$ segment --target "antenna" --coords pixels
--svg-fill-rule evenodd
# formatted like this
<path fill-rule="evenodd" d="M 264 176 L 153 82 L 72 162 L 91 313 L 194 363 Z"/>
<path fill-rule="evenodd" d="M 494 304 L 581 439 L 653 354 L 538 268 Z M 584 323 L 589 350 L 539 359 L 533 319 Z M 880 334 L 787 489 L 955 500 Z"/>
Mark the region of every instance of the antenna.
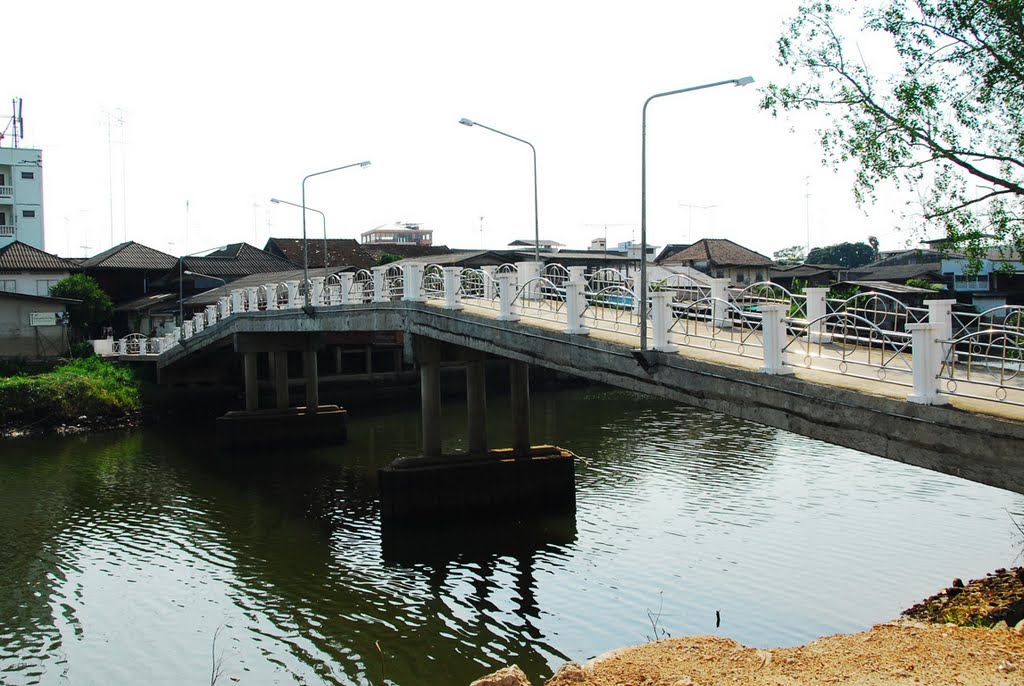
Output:
<path fill-rule="evenodd" d="M 23 108 L 23 103 L 22 98 L 18 97 L 17 100 L 17 123 L 18 137 L 24 141 L 24 125 L 22 112 Z"/>

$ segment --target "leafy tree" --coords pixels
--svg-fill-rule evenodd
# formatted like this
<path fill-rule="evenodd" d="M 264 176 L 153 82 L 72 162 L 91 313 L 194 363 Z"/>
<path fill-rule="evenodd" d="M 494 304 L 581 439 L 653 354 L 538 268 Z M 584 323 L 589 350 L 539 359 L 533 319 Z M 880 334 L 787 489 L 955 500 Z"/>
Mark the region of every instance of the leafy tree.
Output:
<path fill-rule="evenodd" d="M 826 125 L 819 132 L 826 160 L 834 166 L 849 162 L 856 166 L 854 193 L 859 203 L 874 200 L 876 186 L 885 181 L 914 190 L 925 218 L 944 230 L 952 246 L 964 250 L 976 269 L 986 249 L 987 233 L 999 243 L 1020 252 L 1024 249 L 1024 33 L 1021 0 L 874 0 L 857 22 L 859 30 L 882 37 L 893 48 L 898 68 L 873 71 L 861 49 L 866 40 L 846 38 L 842 31 L 853 19 L 848 11 L 824 0 L 805 0 L 778 41 L 778 62 L 793 73 L 792 84 L 770 84 L 762 93 L 761 107 L 776 115 L 781 111 L 817 110 L 826 116 Z"/>
<path fill-rule="evenodd" d="M 804 261 L 806 250 L 804 246 L 796 245 L 773 252 L 773 257 L 777 263 L 784 264 L 793 264 L 800 263 Z"/>
<path fill-rule="evenodd" d="M 855 268 L 869 263 L 874 260 L 875 252 L 872 247 L 862 242 L 854 243 L 845 242 L 824 247 L 812 249 L 807 256 L 806 262 L 810 264 L 828 264 L 841 266 L 847 268 Z"/>
<path fill-rule="evenodd" d="M 50 288 L 50 296 L 57 297 L 75 299 L 82 302 L 69 305 L 68 309 L 71 320 L 71 327 L 75 331 L 77 339 L 87 337 L 91 329 L 108 320 L 113 308 L 112 300 L 99 286 L 94 278 L 81 274 L 73 274 L 59 281 Z"/>
<path fill-rule="evenodd" d="M 401 256 L 391 253 L 384 252 L 378 259 L 377 264 L 379 266 L 399 261 L 403 259 Z"/>

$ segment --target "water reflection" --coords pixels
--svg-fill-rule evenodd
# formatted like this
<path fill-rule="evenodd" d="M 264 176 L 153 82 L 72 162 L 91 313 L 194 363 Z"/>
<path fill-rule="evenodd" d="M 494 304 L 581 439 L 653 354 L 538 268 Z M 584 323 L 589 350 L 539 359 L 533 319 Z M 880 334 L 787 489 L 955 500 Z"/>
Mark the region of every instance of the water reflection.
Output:
<path fill-rule="evenodd" d="M 6 443 L 0 461 L 0 655 L 0 683 L 134 683 L 142 679 L 179 683 L 209 680 L 212 636 L 222 626 L 216 650 L 224 659 L 225 674 L 250 683 L 380 684 L 381 653 L 389 682 L 405 686 L 466 683 L 492 668 L 515 661 L 536 679 L 566 658 L 582 659 L 606 649 L 643 640 L 651 632 L 645 611 L 663 603 L 663 625 L 673 633 L 715 632 L 714 612 L 721 610 L 724 634 L 755 645 L 791 644 L 884 620 L 954 577 L 977 575 L 1012 562 L 1018 535 L 1005 512 L 1024 508 L 1020 497 L 735 420 L 617 391 L 589 388 L 533 397 L 535 440 L 563 444 L 589 459 L 577 466 L 577 515 L 402 529 L 380 528 L 375 470 L 396 457 L 416 452 L 420 420 L 415 410 L 354 414 L 346 446 L 244 457 L 217 453 L 206 434 L 152 431 Z M 444 405 L 447 449 L 460 445 L 466 410 L 457 403 Z M 508 440 L 507 411 L 499 400 L 489 406 L 494 444 Z"/>

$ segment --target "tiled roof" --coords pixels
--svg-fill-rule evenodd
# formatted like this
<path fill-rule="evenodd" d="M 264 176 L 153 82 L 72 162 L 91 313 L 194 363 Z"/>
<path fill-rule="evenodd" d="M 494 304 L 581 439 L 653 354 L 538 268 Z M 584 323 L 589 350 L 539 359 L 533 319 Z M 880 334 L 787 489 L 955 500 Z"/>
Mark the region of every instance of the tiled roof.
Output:
<path fill-rule="evenodd" d="M 713 265 L 722 267 L 731 266 L 751 266 L 772 265 L 772 259 L 737 244 L 727 239 L 703 239 L 663 261 L 667 264 L 707 261 Z"/>
<path fill-rule="evenodd" d="M 430 255 L 441 255 L 452 254 L 452 250 L 446 246 L 425 246 L 410 244 L 364 244 L 360 246 L 374 259 L 374 264 L 386 253 L 396 255 L 404 259 L 414 257 L 418 257 Z"/>
<path fill-rule="evenodd" d="M 870 281 L 902 281 L 913 278 L 931 277 L 941 280 L 941 262 L 904 265 L 888 265 L 878 266 L 870 264 L 854 269 L 849 270 L 850 279 L 854 279 Z"/>
<path fill-rule="evenodd" d="M 153 293 L 114 305 L 114 311 L 119 312 L 136 312 L 145 311 L 160 304 L 173 300 L 176 304 L 178 295 L 177 293 Z"/>
<path fill-rule="evenodd" d="M 327 267 L 355 266 L 357 268 L 371 268 L 377 261 L 354 239 L 327 239 Z M 303 240 L 299 238 L 270 238 L 264 250 L 270 253 L 284 258 L 297 265 L 303 265 Z M 309 238 L 308 243 L 308 267 L 324 267 L 324 239 Z"/>
<path fill-rule="evenodd" d="M 71 261 L 43 251 L 19 241 L 15 241 L 0 248 L 0 271 L 5 273 L 27 271 L 80 272 L 80 267 Z"/>
<path fill-rule="evenodd" d="M 213 276 L 241 276 L 253 274 L 291 270 L 296 266 L 286 259 L 276 256 L 245 243 L 230 244 L 217 251 L 204 256 L 183 257 L 183 269 Z"/>
<path fill-rule="evenodd" d="M 177 264 L 177 258 L 133 241 L 129 241 L 115 246 L 82 262 L 82 266 L 87 269 L 123 269 L 164 271 L 174 268 Z"/>

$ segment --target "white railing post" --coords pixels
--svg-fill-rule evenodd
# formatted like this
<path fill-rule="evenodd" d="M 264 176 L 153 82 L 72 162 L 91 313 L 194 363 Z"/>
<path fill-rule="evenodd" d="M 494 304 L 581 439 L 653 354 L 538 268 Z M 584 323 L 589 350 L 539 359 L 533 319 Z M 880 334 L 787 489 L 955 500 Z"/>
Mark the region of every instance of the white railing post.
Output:
<path fill-rule="evenodd" d="M 943 360 L 943 339 L 939 338 L 940 325 L 929 323 L 912 323 L 905 326 L 912 336 L 912 357 L 913 391 L 908 397 L 908 401 L 919 404 L 930 405 L 944 405 L 949 403 L 948 398 L 939 394 L 941 365 Z"/>
<path fill-rule="evenodd" d="M 425 265 L 421 263 L 410 262 L 402 265 L 403 272 L 404 286 L 403 300 L 414 302 L 422 302 L 426 300 L 423 291 L 423 277 Z"/>
<path fill-rule="evenodd" d="M 520 317 L 516 312 L 513 305 L 514 292 L 515 288 L 512 274 L 505 272 L 496 274 L 497 283 L 499 290 L 500 304 L 499 321 L 519 321 Z"/>
<path fill-rule="evenodd" d="M 497 270 L 497 267 L 492 265 L 481 266 L 481 270 L 484 274 L 483 282 L 483 299 L 487 301 L 493 300 L 496 296 L 495 289 L 495 278 Z"/>
<path fill-rule="evenodd" d="M 465 308 L 462 302 L 462 295 L 460 291 L 461 279 L 460 280 L 461 267 L 443 267 L 443 277 L 445 296 L 445 304 L 444 309 L 453 310 L 461 310 Z"/>
<path fill-rule="evenodd" d="M 954 299 L 941 299 L 939 300 L 929 300 L 925 303 L 928 308 L 928 323 L 932 324 L 936 326 L 936 337 L 943 341 L 950 340 L 953 335 L 952 312 L 952 307 L 957 301 Z"/>
<path fill-rule="evenodd" d="M 814 322 L 823 318 L 827 315 L 827 296 L 829 289 L 822 287 L 809 287 L 805 289 L 806 303 L 806 318 L 808 322 Z M 807 334 L 809 343 L 819 343 L 826 344 L 831 342 L 832 338 L 830 334 L 825 333 L 823 320 L 811 325 Z"/>
<path fill-rule="evenodd" d="M 311 303 L 314 306 L 322 306 L 324 303 L 324 297 L 325 277 L 319 276 L 309 278 L 312 284 Z"/>
<path fill-rule="evenodd" d="M 541 270 L 543 263 L 534 261 L 516 262 L 518 277 L 518 284 L 522 285 L 540 277 Z M 541 290 L 538 282 L 534 281 L 525 289 L 523 297 L 527 300 L 536 300 L 541 299 Z"/>
<path fill-rule="evenodd" d="M 349 304 L 351 301 L 351 289 L 353 284 L 354 276 L 352 273 L 338 273 L 340 294 L 340 304 Z"/>
<path fill-rule="evenodd" d="M 278 284 L 274 283 L 269 283 L 264 285 L 266 291 L 267 305 L 266 310 L 278 310 L 277 293 Z"/>
<path fill-rule="evenodd" d="M 577 281 L 570 280 L 564 284 L 565 292 L 566 313 L 567 319 L 565 333 L 576 335 L 588 335 L 589 331 L 585 326 L 583 320 L 583 314 L 586 302 L 585 291 L 585 284 L 581 279 Z"/>
<path fill-rule="evenodd" d="M 586 280 L 585 276 L 586 268 L 585 266 L 571 266 L 567 268 L 568 274 L 567 282 L 577 282 L 585 285 Z"/>
<path fill-rule="evenodd" d="M 785 341 L 785 323 L 784 319 L 788 311 L 788 306 L 781 304 L 758 305 L 758 310 L 762 315 L 763 366 L 758 370 L 762 373 L 774 375 L 785 375 L 794 373 L 792 367 L 785 364 L 783 349 Z"/>
<path fill-rule="evenodd" d="M 218 321 L 226 318 L 231 315 L 230 304 L 230 299 L 226 296 L 221 296 L 218 300 Z"/>
<path fill-rule="evenodd" d="M 672 293 L 663 291 L 651 291 L 650 295 L 651 303 L 651 316 L 653 333 L 652 340 L 652 349 L 664 352 L 676 352 L 678 347 L 668 342 L 668 334 L 673 322 L 672 307 Z M 646 325 L 642 321 L 640 325 Z"/>
<path fill-rule="evenodd" d="M 286 281 L 287 299 L 286 308 L 291 309 L 301 308 L 302 304 L 299 295 L 299 286 L 300 282 L 297 280 Z"/>
<path fill-rule="evenodd" d="M 245 289 L 246 297 L 246 311 L 258 311 L 258 287 L 249 287 Z"/>
<path fill-rule="evenodd" d="M 728 309 L 729 295 L 728 291 L 729 279 L 723 278 L 714 278 L 709 279 L 711 288 L 711 296 L 713 299 L 713 325 L 722 328 L 732 328 L 732 322 L 728 315 Z"/>
<path fill-rule="evenodd" d="M 211 326 L 217 322 L 218 310 L 218 306 L 212 304 L 206 306 L 205 311 L 206 319 L 203 326 Z"/>
<path fill-rule="evenodd" d="M 373 302 L 385 302 L 387 299 L 385 291 L 387 266 L 386 265 L 372 267 L 373 283 Z"/>
<path fill-rule="evenodd" d="M 205 327 L 205 318 L 202 313 L 198 313 L 193 316 L 193 335 L 202 331 Z"/>
<path fill-rule="evenodd" d="M 244 301 L 245 289 L 233 289 L 231 292 L 231 305 L 233 313 L 239 313 L 245 311 Z"/>

